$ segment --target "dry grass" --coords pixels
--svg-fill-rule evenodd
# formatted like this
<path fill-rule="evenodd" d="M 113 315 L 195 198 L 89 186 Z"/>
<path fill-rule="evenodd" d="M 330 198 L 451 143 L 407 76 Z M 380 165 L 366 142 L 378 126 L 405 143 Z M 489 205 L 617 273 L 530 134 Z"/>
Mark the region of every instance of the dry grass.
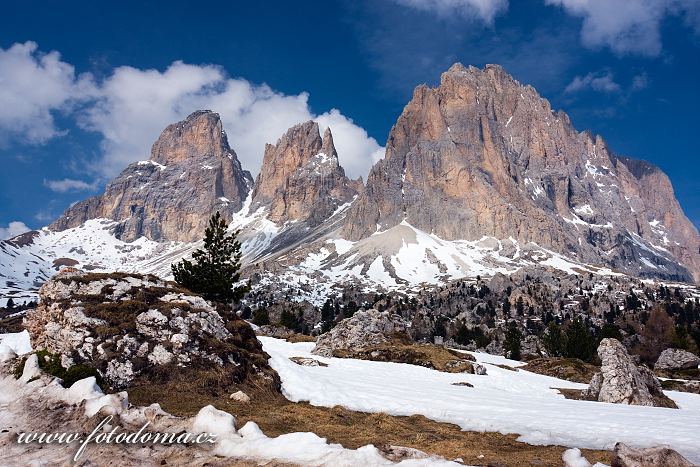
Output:
<path fill-rule="evenodd" d="M 308 335 L 297 333 L 296 333 L 286 338 L 287 341 L 291 343 L 306 342 L 314 342 L 316 341 L 316 337 Z"/>
<path fill-rule="evenodd" d="M 535 373 L 541 374 L 579 383 L 588 384 L 595 373 L 599 371 L 599 367 L 590 364 L 578 359 L 570 358 L 540 358 L 531 360 L 524 366 L 519 368 Z"/>
<path fill-rule="evenodd" d="M 411 364 L 452 373 L 474 373 L 472 363 L 476 359 L 471 355 L 454 351 L 441 346 L 430 344 L 419 344 L 400 338 L 394 338 L 388 342 L 372 346 L 349 350 L 334 350 L 335 357 Z"/>
<path fill-rule="evenodd" d="M 141 404 L 160 403 L 165 410 L 178 415 L 192 416 L 203 406 L 209 404 L 236 415 L 240 426 L 249 421 L 255 421 L 267 435 L 273 437 L 292 432 L 313 432 L 329 441 L 353 449 L 372 443 L 381 449 L 391 445 L 410 447 L 449 459 L 462 458 L 466 464 L 484 466 L 550 466 L 561 465 L 561 456 L 566 448 L 559 446 L 535 446 L 517 442 L 517 435 L 504 435 L 497 433 L 463 432 L 454 424 L 436 422 L 421 416 L 399 417 L 385 414 L 356 412 L 338 406 L 331 408 L 316 407 L 306 403 L 292 403 L 268 387 L 250 385 L 231 388 L 231 392 L 241 389 L 251 396 L 251 403 L 232 402 L 226 395 L 214 398 L 174 388 L 165 391 L 157 387 L 142 387 L 130 391 L 131 403 Z M 598 461 L 611 464 L 612 452 L 583 450 L 588 460 L 594 463 Z"/>

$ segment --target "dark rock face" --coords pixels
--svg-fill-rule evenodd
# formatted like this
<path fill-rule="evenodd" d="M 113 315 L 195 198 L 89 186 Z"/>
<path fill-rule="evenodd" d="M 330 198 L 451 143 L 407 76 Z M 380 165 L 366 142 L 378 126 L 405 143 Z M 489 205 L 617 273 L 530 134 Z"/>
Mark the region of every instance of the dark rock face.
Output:
<path fill-rule="evenodd" d="M 532 242 L 587 263 L 600 264 L 636 275 L 689 280 L 700 280 L 700 236 L 680 208 L 667 177 L 655 166 L 613 155 L 602 138 L 575 131 L 566 114 L 553 111 L 548 103 L 530 86 L 522 86 L 499 66 L 487 65 L 483 70 L 456 64 L 443 74 L 438 88 L 419 86 L 391 131 L 386 146 L 386 157 L 375 165 L 368 176 L 366 190 L 353 205 L 344 229 L 345 236 L 355 240 L 406 221 L 412 225 L 446 239 L 478 240 L 484 235 L 506 240 L 509 236 L 523 243 Z"/>
<path fill-rule="evenodd" d="M 167 127 L 153 146 L 150 160 L 137 162 L 130 165 L 106 187 L 104 194 L 83 201 L 68 209 L 62 216 L 48 227 L 53 230 L 63 230 L 78 226 L 90 219 L 105 218 L 119 222 L 115 234 L 122 240 L 131 241 L 143 236 L 153 240 L 193 241 L 201 238 L 211 214 L 219 210 L 228 221 L 232 214 L 240 209 L 252 186 L 252 178 L 249 172 L 243 170 L 235 154 L 229 145 L 218 114 L 208 111 L 199 111 L 192 114 L 185 120 Z"/>
<path fill-rule="evenodd" d="M 338 207 L 352 200 L 362 188 L 362 181 L 352 181 L 347 178 L 343 169 L 339 164 L 330 129 L 326 130 L 322 139 L 317 122 L 309 121 L 291 128 L 278 140 L 276 145 L 267 144 L 260 173 L 257 178 L 253 193 L 252 210 L 262 207 L 270 208 L 268 218 L 279 225 L 289 221 L 300 221 L 312 226 L 318 225 L 332 215 Z"/>

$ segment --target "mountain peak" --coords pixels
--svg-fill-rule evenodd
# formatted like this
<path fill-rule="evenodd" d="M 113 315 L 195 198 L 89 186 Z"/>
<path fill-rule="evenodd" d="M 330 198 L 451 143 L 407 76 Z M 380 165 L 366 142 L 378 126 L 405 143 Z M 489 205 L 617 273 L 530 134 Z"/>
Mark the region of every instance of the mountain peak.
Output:
<path fill-rule="evenodd" d="M 442 76 L 438 87 L 418 86 L 392 130 L 386 143 L 387 155 L 372 168 L 364 191 L 349 212 L 344 230 L 347 239 L 358 240 L 406 222 L 415 227 L 448 240 L 478 240 L 485 236 L 500 239 L 512 238 L 524 244 L 531 242 L 590 264 L 607 264 L 619 270 L 635 274 L 686 280 L 700 277 L 699 235 L 680 208 L 666 177 L 642 164 L 614 157 L 602 137 L 576 131 L 563 112 L 554 112 L 549 103 L 530 86 L 522 85 L 498 65 L 487 65 L 482 69 L 455 64 Z"/>
<path fill-rule="evenodd" d="M 209 156 L 226 157 L 234 156 L 233 152 L 229 146 L 227 138 L 223 128 L 219 114 L 209 110 L 199 110 L 189 115 L 186 119 L 170 125 L 165 128 L 156 142 L 152 145 L 151 160 L 165 166 L 191 159 Z"/>
<path fill-rule="evenodd" d="M 266 145 L 261 169 L 256 182 L 253 194 L 253 209 L 262 206 L 268 207 L 270 211 L 269 218 L 278 223 L 289 221 L 306 221 L 316 224 L 326 219 L 336 208 L 356 195 L 359 188 L 358 183 L 349 181 L 339 163 L 330 128 L 325 129 L 323 139 L 319 131 L 318 122 L 308 121 L 289 128 L 279 139 L 275 145 L 270 144 Z"/>
<path fill-rule="evenodd" d="M 78 203 L 70 208 L 49 227 L 55 230 L 62 230 L 78 226 L 90 219 L 104 218 L 116 221 L 115 233 L 118 238 L 128 241 L 134 240 L 142 236 L 155 240 L 193 241 L 201 238 L 211 213 L 220 211 L 226 220 L 230 219 L 233 212 L 240 210 L 252 184 L 252 178 L 248 172 L 243 170 L 235 154 L 230 148 L 218 114 L 208 110 L 200 110 L 189 115 L 186 119 L 168 126 L 153 145 L 151 160 L 133 163 L 107 185 L 103 194 Z"/>

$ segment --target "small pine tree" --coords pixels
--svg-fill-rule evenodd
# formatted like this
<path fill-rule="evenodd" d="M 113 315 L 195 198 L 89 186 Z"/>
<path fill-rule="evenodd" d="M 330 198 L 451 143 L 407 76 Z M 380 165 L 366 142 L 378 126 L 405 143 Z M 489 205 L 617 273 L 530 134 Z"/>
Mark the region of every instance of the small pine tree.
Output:
<path fill-rule="evenodd" d="M 560 326 L 556 322 L 552 321 L 548 323 L 547 331 L 543 337 L 543 339 L 545 348 L 549 356 L 555 357 L 562 356 L 564 349 L 564 337 L 562 334 Z"/>
<path fill-rule="evenodd" d="M 516 309 L 517 313 L 519 316 L 523 316 L 524 314 L 524 302 L 522 296 L 519 296 L 516 302 Z"/>
<path fill-rule="evenodd" d="M 447 333 L 447 331 L 442 318 L 438 318 L 435 323 L 433 335 L 438 336 L 445 337 Z"/>
<path fill-rule="evenodd" d="M 511 308 L 511 304 L 508 298 L 507 298 L 505 299 L 504 300 L 502 306 L 503 313 L 506 317 L 510 315 Z"/>
<path fill-rule="evenodd" d="M 254 312 L 253 316 L 252 323 L 258 326 L 270 325 L 270 320 L 268 311 L 264 308 L 259 308 Z"/>
<path fill-rule="evenodd" d="M 6 308 L 10 310 L 14 309 L 15 308 L 15 304 L 13 298 L 9 298 L 6 304 Z"/>
<path fill-rule="evenodd" d="M 571 358 L 577 358 L 586 361 L 590 361 L 595 354 L 596 348 L 595 340 L 585 323 L 580 318 L 576 318 L 568 327 L 566 333 L 565 356 Z"/>
<path fill-rule="evenodd" d="M 504 349 L 509 358 L 515 360 L 521 360 L 521 341 L 522 335 L 515 321 L 511 321 L 508 326 L 504 347 Z"/>
<path fill-rule="evenodd" d="M 228 225 L 218 211 L 209 219 L 209 225 L 205 231 L 204 244 L 204 249 L 197 249 L 192 255 L 193 261 L 183 260 L 171 266 L 175 281 L 179 284 L 193 292 L 202 294 L 206 299 L 221 302 L 238 302 L 249 290 L 249 285 L 233 286 L 240 279 L 241 259 L 241 245 L 237 238 L 237 231 L 230 234 L 226 233 Z"/>
<path fill-rule="evenodd" d="M 354 301 L 350 301 L 346 306 L 343 311 L 343 314 L 345 318 L 349 318 L 353 316 L 356 311 L 358 310 L 358 306 L 356 302 Z"/>

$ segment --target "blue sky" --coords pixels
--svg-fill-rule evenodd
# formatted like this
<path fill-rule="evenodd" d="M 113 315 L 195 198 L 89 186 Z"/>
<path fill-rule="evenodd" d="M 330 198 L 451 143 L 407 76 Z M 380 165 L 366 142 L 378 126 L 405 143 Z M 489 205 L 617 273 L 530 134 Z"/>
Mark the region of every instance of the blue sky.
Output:
<path fill-rule="evenodd" d="M 107 181 L 131 161 L 146 159 L 152 143 L 164 126 L 202 107 L 221 113 L 231 143 L 247 169 L 257 172 L 265 142 L 273 142 L 292 124 L 311 118 L 333 129 L 341 160 L 350 176 L 364 175 L 379 155 L 390 129 L 418 83 L 437 84 L 440 73 L 457 61 L 475 66 L 499 62 L 521 82 L 531 84 L 556 107 L 567 111 L 578 130 L 589 129 L 603 136 L 615 152 L 656 163 L 670 176 L 681 204 L 692 221 L 700 226 L 700 147 L 698 132 L 700 101 L 700 1 L 692 0 L 434 0 L 333 1 L 321 2 L 139 2 L 27 1 L 4 4 L 0 25 L 0 238 L 48 223 L 72 203 L 99 192 Z"/>

